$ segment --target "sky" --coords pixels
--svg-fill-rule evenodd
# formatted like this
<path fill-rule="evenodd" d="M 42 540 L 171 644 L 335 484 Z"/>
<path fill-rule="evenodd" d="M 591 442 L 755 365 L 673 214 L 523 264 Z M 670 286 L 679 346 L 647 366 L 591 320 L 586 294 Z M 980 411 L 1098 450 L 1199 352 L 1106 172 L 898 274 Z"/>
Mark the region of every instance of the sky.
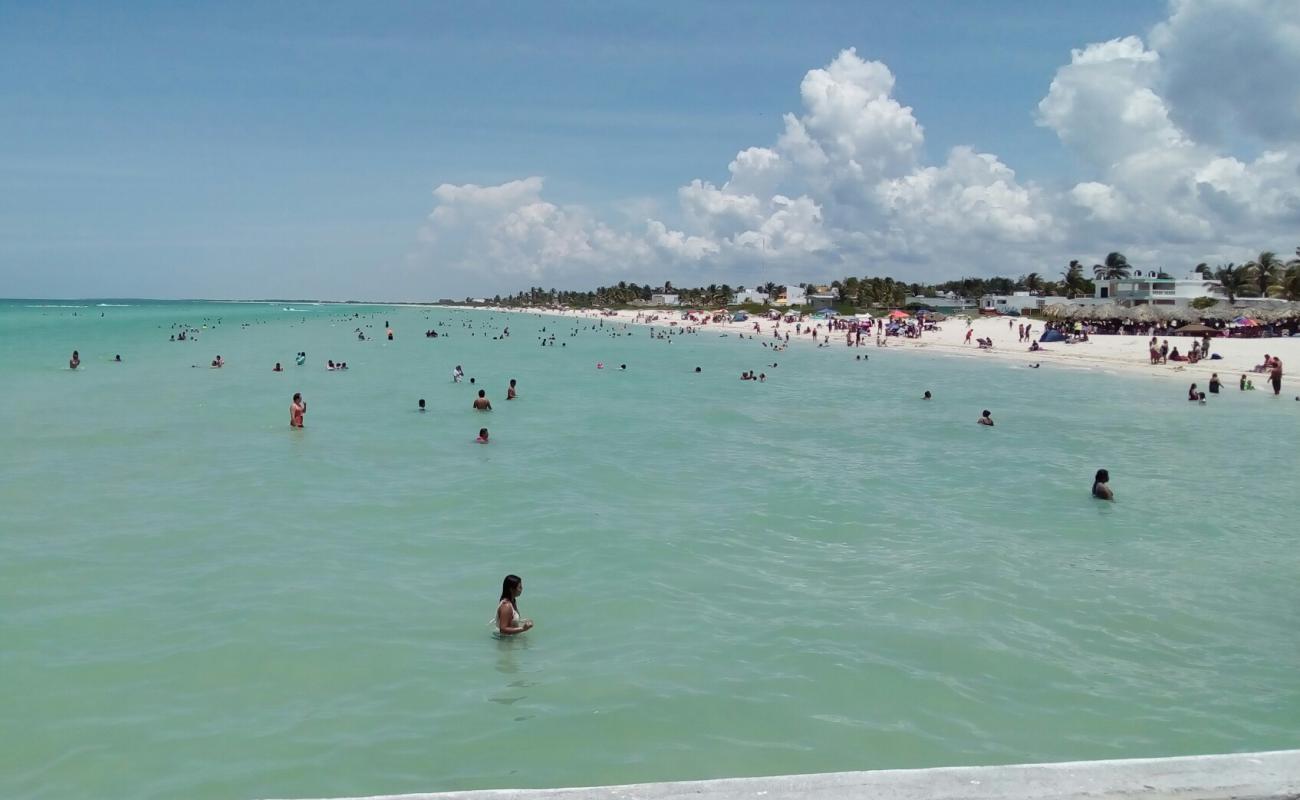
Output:
<path fill-rule="evenodd" d="M 533 286 L 587 289 L 621 280 L 682 285 L 822 282 L 850 275 L 889 275 L 911 282 L 1034 272 L 1055 278 L 1072 258 L 1092 264 L 1118 249 L 1135 265 L 1184 273 L 1197 263 L 1245 262 L 1266 248 L 1290 256 L 1300 243 L 1300 3 L 1295 0 L 1066 0 L 789 2 L 307 3 L 12 3 L 0 0 L 0 297 L 300 298 L 416 301 L 512 293 Z"/>

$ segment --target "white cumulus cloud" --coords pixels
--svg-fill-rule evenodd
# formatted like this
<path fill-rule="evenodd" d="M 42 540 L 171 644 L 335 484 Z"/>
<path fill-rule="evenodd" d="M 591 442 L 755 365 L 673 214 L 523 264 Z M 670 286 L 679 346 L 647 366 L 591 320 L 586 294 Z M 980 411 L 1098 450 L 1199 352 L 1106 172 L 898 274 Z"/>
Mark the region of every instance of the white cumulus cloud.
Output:
<path fill-rule="evenodd" d="M 998 155 L 958 145 L 938 164 L 923 164 L 924 129 L 910 108 L 894 97 L 896 77 L 886 65 L 846 48 L 825 66 L 808 71 L 800 83 L 801 110 L 785 114 L 770 143 L 741 148 L 727 166 L 725 183 L 695 177 L 679 186 L 673 224 L 653 213 L 640 224 L 612 226 L 588 209 L 557 205 L 542 198 L 543 179 L 532 177 L 495 186 L 440 185 L 422 235 L 426 263 L 471 277 L 494 289 L 512 290 L 533 284 L 588 286 L 613 278 L 742 283 L 763 279 L 822 279 L 869 272 L 921 280 L 985 273 L 1047 272 L 1072 258 L 1095 259 L 1112 248 L 1174 271 L 1230 251 L 1235 261 L 1260 248 L 1289 249 L 1300 219 L 1300 39 L 1300 2 L 1263 0 L 1173 0 L 1169 17 L 1143 39 L 1136 35 L 1080 46 L 1057 71 L 1037 108 L 1037 120 L 1083 163 L 1085 172 L 1072 187 L 1053 191 L 1022 177 Z M 1249 137 L 1259 146 L 1235 151 L 1224 143 Z M 1215 109 L 1222 111 L 1214 124 L 1200 122 Z M 1216 72 L 1234 72 L 1234 78 L 1214 82 Z"/>

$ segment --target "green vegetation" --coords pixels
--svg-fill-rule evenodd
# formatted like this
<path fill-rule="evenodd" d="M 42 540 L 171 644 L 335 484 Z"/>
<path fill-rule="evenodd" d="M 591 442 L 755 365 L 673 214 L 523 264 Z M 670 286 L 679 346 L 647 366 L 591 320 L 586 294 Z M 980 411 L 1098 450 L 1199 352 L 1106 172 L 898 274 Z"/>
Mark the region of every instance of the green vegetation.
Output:
<path fill-rule="evenodd" d="M 1009 295 L 1021 291 L 1074 298 L 1093 296 L 1096 281 L 1130 277 L 1135 269 L 1123 253 L 1110 252 L 1102 264 L 1092 265 L 1093 280 L 1086 277 L 1084 264 L 1072 259 L 1061 272 L 1059 281 L 1046 280 L 1043 273 L 1035 272 L 1019 277 L 964 278 L 937 283 L 902 282 L 891 277 L 849 276 L 828 285 L 841 296 L 835 310 L 847 313 L 859 308 L 902 308 L 908 296 L 940 297 L 947 293 L 972 300 L 987 294 Z M 493 297 L 492 302 L 499 305 L 522 306 L 563 305 L 582 308 L 624 307 L 650 304 L 654 294 L 677 294 L 681 305 L 702 308 L 730 307 L 734 294 L 747 288 L 719 284 L 689 288 L 675 287 L 667 280 L 659 287 L 619 281 L 618 285 L 597 287 L 587 291 L 558 290 L 533 287 L 513 295 Z M 1193 270 L 1209 281 L 1219 280 L 1230 303 L 1238 297 L 1275 297 L 1300 301 L 1300 248 L 1296 249 L 1296 258 L 1283 264 L 1273 251 L 1265 251 L 1241 267 L 1231 263 L 1212 269 L 1202 262 Z M 765 293 L 774 301 L 787 287 L 770 282 L 748 289 Z M 745 304 L 738 307 L 755 314 L 766 310 L 763 305 Z M 808 283 L 798 285 L 810 294 L 823 287 Z M 1162 269 L 1157 275 L 1169 278 Z"/>

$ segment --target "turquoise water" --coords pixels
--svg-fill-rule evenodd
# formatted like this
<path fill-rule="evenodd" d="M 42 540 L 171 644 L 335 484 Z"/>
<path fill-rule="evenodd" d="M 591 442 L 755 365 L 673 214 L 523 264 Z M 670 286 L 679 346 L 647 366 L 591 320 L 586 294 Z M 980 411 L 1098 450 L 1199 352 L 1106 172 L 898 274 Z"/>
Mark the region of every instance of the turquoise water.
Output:
<path fill-rule="evenodd" d="M 1298 404 L 1232 391 L 1203 407 L 1186 403 L 1182 383 L 870 349 L 865 363 L 843 348 L 794 347 L 775 355 L 753 341 L 704 335 L 651 340 L 645 328 L 569 331 L 592 323 L 482 312 L 299 305 L 123 302 L 128 307 L 39 308 L 22 301 L 0 303 L 0 676 L 0 797 L 256 798 L 591 784 L 840 770 L 1186 754 L 1293 747 L 1300 727 Z M 496 641 L 487 626 L 505 572 L 524 576 L 520 608 L 538 627 L 516 640 Z M 472 386 L 449 381 L 456 363 L 488 390 L 495 412 L 471 411 Z M 1091 473 L 1109 467 L 1117 504 L 1089 499 Z M 286 426 L 293 391 L 309 401 L 304 432 Z M 167 342 L 172 323 L 204 324 L 197 342 Z M 735 379 L 749 368 L 771 375 L 764 385 Z M 982 407 L 993 410 L 996 429 L 973 424 Z M 348 373 L 324 372 L 325 358 L 349 361 Z M 543 325 L 566 347 L 537 346 Z M 81 350 L 83 369 L 65 369 L 71 350 Z M 483 423 L 494 443 L 471 443 Z M 441 321 L 450 338 L 424 338 Z M 521 399 L 503 400 L 513 376 Z M 218 352 L 229 366 L 205 368 Z"/>

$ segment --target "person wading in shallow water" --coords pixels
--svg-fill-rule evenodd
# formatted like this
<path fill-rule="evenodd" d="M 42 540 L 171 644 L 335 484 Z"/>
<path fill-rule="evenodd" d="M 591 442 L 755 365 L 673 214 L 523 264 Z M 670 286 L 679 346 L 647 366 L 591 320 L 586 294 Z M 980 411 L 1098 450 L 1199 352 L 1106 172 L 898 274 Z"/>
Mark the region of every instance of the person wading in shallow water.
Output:
<path fill-rule="evenodd" d="M 304 427 L 303 422 L 303 418 L 307 410 L 307 406 L 300 393 L 294 393 L 292 400 L 290 410 L 291 419 L 290 423 L 291 427 L 300 429 Z"/>
<path fill-rule="evenodd" d="M 499 633 L 503 635 L 516 635 L 529 630 L 533 627 L 533 622 L 529 619 L 520 617 L 517 605 L 517 598 L 522 594 L 523 588 L 522 578 L 510 573 L 504 579 L 494 622 Z"/>
<path fill-rule="evenodd" d="M 1109 479 L 1109 474 L 1107 469 L 1100 469 L 1096 472 L 1091 491 L 1093 497 L 1099 499 L 1113 501 L 1114 497 L 1113 492 L 1108 485 Z"/>

